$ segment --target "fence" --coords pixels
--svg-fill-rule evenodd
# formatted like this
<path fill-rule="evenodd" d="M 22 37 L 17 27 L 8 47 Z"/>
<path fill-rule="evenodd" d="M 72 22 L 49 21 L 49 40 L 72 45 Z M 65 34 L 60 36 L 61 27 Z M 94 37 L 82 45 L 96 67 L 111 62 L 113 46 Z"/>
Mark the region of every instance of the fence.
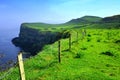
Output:
<path fill-rule="evenodd" d="M 25 74 L 24 69 L 22 56 L 22 52 L 19 52 L 18 57 L 17 55 L 18 62 L 15 62 L 17 63 L 13 66 L 18 66 L 19 64 L 19 68 L 20 76 L 20 80 L 25 80 Z M 14 69 L 15 68 L 10 68 L 6 73 L 1 76 L 0 75 L 0 80 L 4 79 L 6 77 L 12 73 Z M 17 80 L 19 79 L 19 77 L 16 79 Z"/>
<path fill-rule="evenodd" d="M 21 79 L 19 80 L 26 80 L 25 77 L 24 66 L 22 56 L 22 52 L 19 52 L 18 56 L 17 57 L 18 62 L 17 62 L 15 66 L 18 66 L 19 63 L 19 69 L 20 77 L 17 77 Z M 61 53 L 61 40 L 59 40 L 58 43 L 58 61 L 60 64 L 61 60 L 61 55 L 60 57 Z M 8 70 L 4 75 L 0 76 L 0 80 L 4 79 L 6 77 L 10 74 L 12 73 L 14 68 L 12 68 Z M 71 50 L 72 42 L 72 38 L 71 33 L 68 39 L 69 43 L 68 45 L 69 47 L 69 50 Z M 84 39 L 85 34 L 86 36 L 86 32 L 84 29 L 82 32 L 82 39 Z M 78 42 L 78 35 L 79 35 L 77 31 L 76 33 L 76 42 Z"/>
<path fill-rule="evenodd" d="M 22 56 L 22 52 L 21 51 L 18 55 L 19 68 L 20 75 L 21 77 L 20 76 L 21 80 L 25 80 L 25 75 L 23 62 Z"/>
<path fill-rule="evenodd" d="M 59 40 L 58 43 L 58 61 L 60 64 L 61 60 L 61 56 L 60 56 L 62 48 L 61 50 L 61 40 Z M 69 50 L 68 48 L 69 52 L 71 50 L 72 42 L 72 35 L 71 33 L 68 39 L 68 44 Z M 83 40 L 86 34 L 86 30 L 84 28 L 82 31 L 82 36 L 81 40 Z M 76 39 L 75 42 L 78 42 L 78 34 L 79 36 L 78 31 L 75 31 L 76 35 Z M 71 30 L 71 32 L 72 32 L 72 31 Z"/>

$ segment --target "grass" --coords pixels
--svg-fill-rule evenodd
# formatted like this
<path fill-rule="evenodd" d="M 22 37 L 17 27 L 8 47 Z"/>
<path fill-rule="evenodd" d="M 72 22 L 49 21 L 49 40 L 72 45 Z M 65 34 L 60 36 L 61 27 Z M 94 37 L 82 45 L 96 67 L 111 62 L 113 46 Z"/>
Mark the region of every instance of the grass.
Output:
<path fill-rule="evenodd" d="M 120 40 L 120 30 L 118 29 L 119 30 L 113 29 L 115 30 L 103 29 L 86 29 L 86 33 L 87 32 L 85 36 L 82 36 L 82 30 L 80 29 L 74 29 L 71 31 L 72 37 L 72 46 L 71 50 L 67 49 L 69 48 L 68 44 L 69 39 L 62 39 L 61 42 L 61 63 L 58 63 L 58 42 L 56 42 L 50 45 L 46 45 L 42 51 L 40 52 L 35 56 L 28 59 L 24 61 L 24 65 L 25 69 L 26 80 L 120 80 L 120 42 L 117 43 L 115 42 Z M 2 80 L 19 80 L 19 71 L 17 67 L 12 69 L 14 70 L 6 77 Z M 76 40 L 76 30 L 78 33 L 78 43 Z M 1 72 L 0 75 L 1 76 L 6 72 Z"/>
<path fill-rule="evenodd" d="M 67 29 L 73 28 L 73 25 L 65 24 L 53 24 L 39 23 L 23 23 L 22 25 L 23 27 L 27 27 L 39 30 L 40 31 L 45 31 L 58 32 L 62 30 L 66 30 Z M 64 27 L 63 28 L 63 26 L 64 26 Z"/>

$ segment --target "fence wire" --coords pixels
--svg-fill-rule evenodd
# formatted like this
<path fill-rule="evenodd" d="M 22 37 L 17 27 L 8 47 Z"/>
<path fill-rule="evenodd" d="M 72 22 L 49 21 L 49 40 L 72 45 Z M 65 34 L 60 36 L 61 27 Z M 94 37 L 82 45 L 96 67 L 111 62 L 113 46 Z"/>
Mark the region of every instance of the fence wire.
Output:
<path fill-rule="evenodd" d="M 0 75 L 0 80 L 3 80 L 4 79 L 12 73 L 14 69 L 14 67 L 18 67 L 19 62 L 17 60 L 16 63 L 13 64 L 16 64 L 5 73 L 1 76 Z M 82 39 L 84 39 L 85 34 L 86 36 L 86 31 L 84 29 L 82 32 Z M 51 54 L 53 51 L 52 48 L 53 50 L 53 45 L 51 45 Z M 22 58 L 24 59 L 19 61 L 24 61 L 28 59 L 29 58 Z M 20 76 L 18 76 L 16 80 L 19 80 L 20 78 Z M 77 35 L 78 37 L 78 34 Z"/>
<path fill-rule="evenodd" d="M 3 80 L 4 79 L 12 73 L 14 69 L 14 67 L 18 67 L 19 62 L 17 60 L 15 64 L 14 62 L 15 65 L 12 67 L 1 76 L 0 75 L 0 80 Z M 25 58 L 22 60 L 19 61 L 24 61 L 28 59 L 26 58 Z M 20 77 L 18 76 L 19 77 L 15 80 L 19 80 Z"/>
<path fill-rule="evenodd" d="M 11 68 L 5 73 L 1 76 L 0 75 L 0 80 L 1 80 L 8 76 L 13 72 L 14 68 L 13 67 Z M 14 66 L 15 68 L 18 64 L 18 63 L 17 61 Z"/>

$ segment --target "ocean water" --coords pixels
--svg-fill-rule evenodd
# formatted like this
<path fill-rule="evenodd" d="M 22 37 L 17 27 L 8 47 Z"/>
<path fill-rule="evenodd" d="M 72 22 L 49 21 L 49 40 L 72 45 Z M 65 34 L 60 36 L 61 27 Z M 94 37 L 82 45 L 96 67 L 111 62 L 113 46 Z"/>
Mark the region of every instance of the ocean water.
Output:
<path fill-rule="evenodd" d="M 9 66 L 11 66 L 15 61 L 16 63 L 17 57 L 17 55 L 20 50 L 20 48 L 13 45 L 11 41 L 13 38 L 18 36 L 19 32 L 19 28 L 0 28 L 0 68 L 3 67 L 3 68 Z"/>

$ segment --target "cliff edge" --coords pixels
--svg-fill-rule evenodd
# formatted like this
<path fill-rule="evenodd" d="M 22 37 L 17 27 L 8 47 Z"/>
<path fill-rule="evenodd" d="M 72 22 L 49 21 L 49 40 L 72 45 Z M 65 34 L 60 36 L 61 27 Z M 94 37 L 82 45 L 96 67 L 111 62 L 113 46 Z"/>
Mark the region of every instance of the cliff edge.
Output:
<path fill-rule="evenodd" d="M 19 37 L 17 37 L 12 40 L 13 44 L 16 44 L 14 45 L 19 47 L 26 52 L 30 52 L 32 55 L 36 55 L 41 49 L 42 51 L 42 49 L 44 45 L 53 43 L 58 40 L 62 38 L 66 38 L 69 37 L 69 32 L 64 31 L 66 30 L 57 31 L 59 32 L 53 31 L 43 31 L 39 29 L 33 28 L 35 27 L 32 27 L 28 26 L 32 24 L 28 23 L 30 24 L 26 23 L 23 23 L 21 26 L 20 30 Z"/>

